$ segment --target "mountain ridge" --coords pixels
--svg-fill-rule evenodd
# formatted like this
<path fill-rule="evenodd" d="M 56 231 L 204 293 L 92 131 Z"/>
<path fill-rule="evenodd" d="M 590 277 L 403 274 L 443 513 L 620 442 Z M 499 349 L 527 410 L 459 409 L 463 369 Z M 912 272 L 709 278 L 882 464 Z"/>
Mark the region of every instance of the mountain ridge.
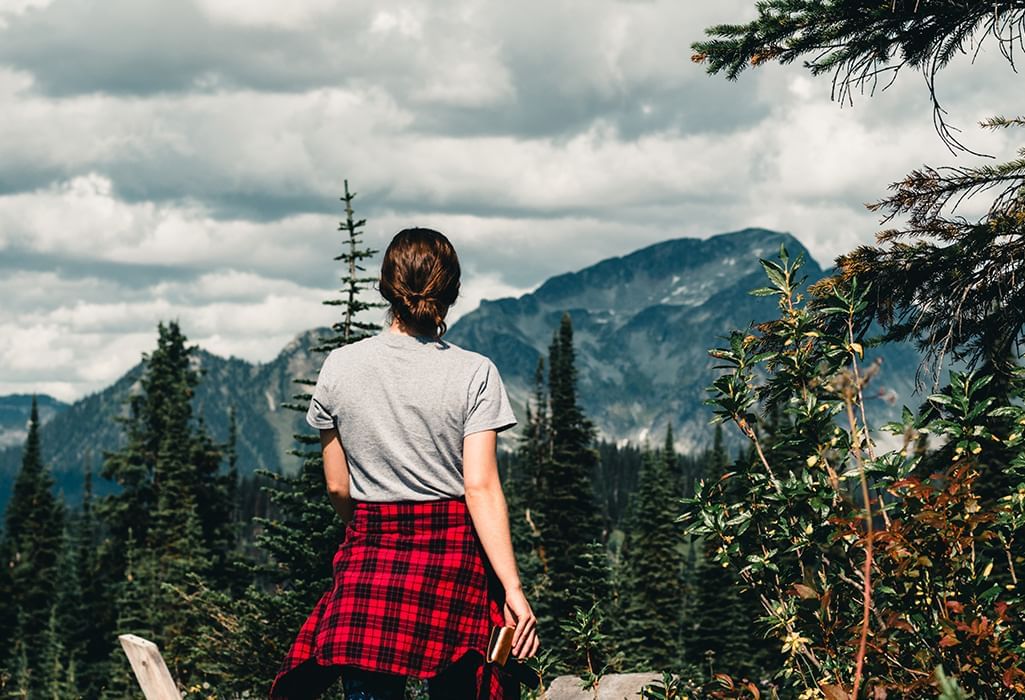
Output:
<path fill-rule="evenodd" d="M 544 357 L 564 311 L 573 319 L 579 402 L 601 436 L 618 442 L 660 441 L 667 424 L 672 423 L 678 449 L 687 453 L 705 447 L 711 438 L 704 390 L 715 376 L 706 350 L 722 343 L 719 336 L 775 314 L 775 301 L 747 293 L 765 282 L 758 257 L 773 257 L 784 243 L 792 257 L 804 253 L 809 284 L 825 274 L 795 236 L 765 229 L 747 228 L 702 239 L 684 237 L 668 239 L 549 278 L 530 293 L 486 301 L 454 322 L 445 337 L 457 344 L 489 356 L 499 368 L 520 424 L 503 436 L 502 447 L 512 448 L 524 422 L 538 359 Z M 296 378 L 313 381 L 323 357 L 311 350 L 332 330 L 323 326 L 298 333 L 269 363 L 251 363 L 236 357 L 224 359 L 201 348 L 194 354 L 197 367 L 204 373 L 194 399 L 194 411 L 217 441 L 227 440 L 229 405 L 237 411 L 239 468 L 244 474 L 260 468 L 289 473 L 298 467 L 294 434 L 310 432 L 301 412 L 285 408 L 295 395 L 311 391 Z M 110 386 L 54 411 L 41 429 L 44 454 L 68 500 L 78 500 L 85 468 L 99 472 L 103 450 L 120 446 L 120 428 L 112 418 L 123 410 L 122 399 L 136 386 L 143 367 L 141 360 Z M 0 509 L 5 503 L 20 462 L 20 445 L 0 450 Z M 918 355 L 897 347 L 887 364 L 899 395 L 906 393 L 911 379 L 898 376 Z M 114 485 L 96 479 L 97 494 Z"/>

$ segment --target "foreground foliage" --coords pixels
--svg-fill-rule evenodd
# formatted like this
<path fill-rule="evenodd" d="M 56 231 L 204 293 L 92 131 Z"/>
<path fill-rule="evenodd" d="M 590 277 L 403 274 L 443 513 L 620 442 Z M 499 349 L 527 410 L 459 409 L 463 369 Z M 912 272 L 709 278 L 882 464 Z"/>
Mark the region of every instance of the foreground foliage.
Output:
<path fill-rule="evenodd" d="M 915 410 L 905 407 L 900 420 L 879 427 L 870 421 L 876 409 L 869 390 L 882 380 L 878 363 L 865 364 L 864 314 L 867 294 L 854 277 L 847 285 L 836 281 L 811 305 L 798 293 L 801 258 L 791 261 L 782 248 L 779 262 L 762 260 L 771 285 L 752 293 L 779 296 L 779 318 L 730 337 L 729 346 L 711 351 L 724 371 L 709 389 L 717 420 L 734 424 L 754 446 L 751 460 L 738 461 L 722 479 L 702 483 L 683 516 L 690 533 L 715 540 L 718 560 L 736 570 L 763 602 L 765 628 L 777 638 L 787 660 L 776 679 L 782 689 L 804 697 L 851 698 L 896 693 L 903 697 L 935 697 L 941 666 L 967 691 L 986 698 L 1016 697 L 1025 692 L 1025 625 L 1020 584 L 1025 526 L 1025 375 L 1020 368 L 994 392 L 993 374 L 951 372 L 949 384 Z M 985 488 L 979 476 L 1000 473 L 1002 489 Z M 758 416 L 783 415 L 767 436 Z"/>

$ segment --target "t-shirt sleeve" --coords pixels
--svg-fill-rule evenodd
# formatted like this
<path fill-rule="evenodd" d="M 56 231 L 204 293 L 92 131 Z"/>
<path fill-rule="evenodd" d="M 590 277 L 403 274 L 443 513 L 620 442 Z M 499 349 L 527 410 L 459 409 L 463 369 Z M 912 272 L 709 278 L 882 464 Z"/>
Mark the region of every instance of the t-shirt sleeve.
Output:
<path fill-rule="evenodd" d="M 310 402 L 306 417 L 307 423 L 312 427 L 320 429 L 329 429 L 335 427 L 335 420 L 336 398 L 334 392 L 334 387 L 336 379 L 332 354 L 329 354 L 323 362 Z"/>
<path fill-rule="evenodd" d="M 500 432 L 518 424 L 514 414 L 498 369 L 490 359 L 486 359 L 475 372 L 469 388 L 467 416 L 464 425 L 464 437 L 472 433 L 492 429 Z"/>

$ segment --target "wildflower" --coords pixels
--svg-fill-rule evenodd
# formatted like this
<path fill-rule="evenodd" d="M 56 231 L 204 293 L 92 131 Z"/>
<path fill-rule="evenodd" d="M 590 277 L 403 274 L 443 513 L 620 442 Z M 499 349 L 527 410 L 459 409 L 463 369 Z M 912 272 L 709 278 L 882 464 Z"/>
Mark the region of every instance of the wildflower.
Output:
<path fill-rule="evenodd" d="M 791 654 L 795 654 L 807 643 L 811 641 L 810 639 L 802 636 L 799 632 L 794 631 L 787 634 L 787 635 L 782 646 L 782 651 Z"/>

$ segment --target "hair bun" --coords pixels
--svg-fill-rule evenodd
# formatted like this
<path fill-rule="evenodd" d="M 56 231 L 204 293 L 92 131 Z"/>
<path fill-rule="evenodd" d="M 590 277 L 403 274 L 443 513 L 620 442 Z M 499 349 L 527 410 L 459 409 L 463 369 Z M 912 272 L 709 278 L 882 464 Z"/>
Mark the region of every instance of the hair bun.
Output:
<path fill-rule="evenodd" d="M 445 315 L 458 296 L 460 284 L 460 266 L 454 248 L 444 235 L 431 229 L 417 228 L 402 230 L 394 237 L 385 253 L 382 264 L 379 288 L 383 297 L 390 303 L 391 313 L 413 332 L 438 337 L 446 332 Z"/>

